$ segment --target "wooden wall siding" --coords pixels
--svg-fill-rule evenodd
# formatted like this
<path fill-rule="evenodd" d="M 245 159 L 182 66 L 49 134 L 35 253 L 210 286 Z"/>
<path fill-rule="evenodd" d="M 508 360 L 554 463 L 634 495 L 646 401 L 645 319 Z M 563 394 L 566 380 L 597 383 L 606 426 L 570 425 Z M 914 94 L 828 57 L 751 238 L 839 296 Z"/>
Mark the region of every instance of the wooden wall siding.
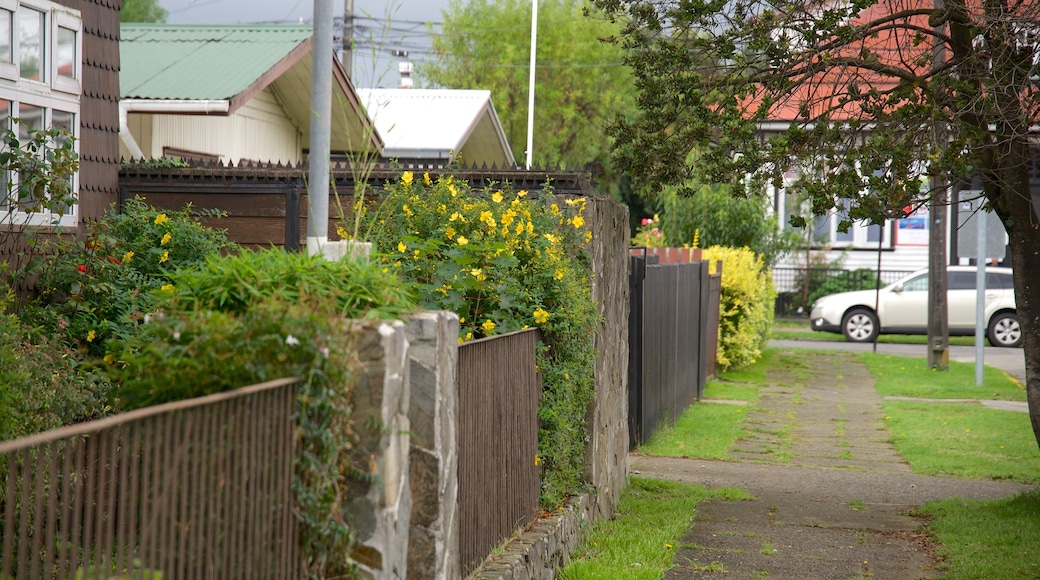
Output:
<path fill-rule="evenodd" d="M 118 147 L 119 51 L 119 12 L 123 0 L 55 0 L 62 5 L 80 11 L 83 25 L 82 48 L 82 90 L 80 106 L 80 161 L 79 184 L 80 201 L 79 208 L 81 219 L 98 217 L 113 203 L 117 201 L 119 152 Z"/>
<path fill-rule="evenodd" d="M 130 114 L 128 122 L 145 158 L 162 157 L 166 147 L 219 155 L 224 163 L 238 164 L 242 160 L 288 164 L 300 162 L 303 146 L 301 132 L 293 123 L 270 90 L 266 89 L 232 115 L 222 115 Z M 129 151 L 120 142 L 119 149 L 123 158 L 129 158 Z"/>
<path fill-rule="evenodd" d="M 214 221 L 211 225 L 228 230 L 230 240 L 251 247 L 284 246 L 294 249 L 305 243 L 307 206 L 305 166 L 245 165 L 238 167 L 150 168 L 130 165 L 120 172 L 119 201 L 141 195 L 151 205 L 172 210 L 183 208 L 189 201 L 197 209 L 218 209 L 229 213 L 227 218 Z M 548 178 L 552 181 L 556 192 L 580 195 L 594 195 L 588 174 L 562 171 L 486 171 L 464 168 L 451 171 L 456 179 L 468 181 L 478 187 L 490 181 L 513 183 L 515 188 L 539 191 Z M 333 171 L 337 191 L 344 205 L 348 205 L 354 190 L 353 174 L 343 166 L 337 166 Z M 399 179 L 402 169 L 383 167 L 370 174 L 369 187 L 376 192 L 381 191 L 385 182 Z M 330 199 L 329 239 L 337 239 L 335 223 L 336 212 L 334 202 Z M 298 233 L 295 242 L 286 240 L 287 232 Z M 423 172 L 427 168 L 413 167 L 412 171 Z M 430 169 L 431 177 L 436 175 L 437 169 Z M 293 221 L 299 224 L 297 230 L 292 227 Z"/>

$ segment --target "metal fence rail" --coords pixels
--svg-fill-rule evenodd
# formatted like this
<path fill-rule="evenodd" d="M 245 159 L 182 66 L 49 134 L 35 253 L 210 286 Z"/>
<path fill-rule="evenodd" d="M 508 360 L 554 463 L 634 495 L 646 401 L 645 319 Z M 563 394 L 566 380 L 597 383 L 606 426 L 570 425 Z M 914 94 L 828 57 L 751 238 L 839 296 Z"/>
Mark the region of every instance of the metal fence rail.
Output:
<path fill-rule="evenodd" d="M 865 275 L 858 271 L 836 268 L 774 268 L 772 272 L 777 295 L 774 313 L 778 316 L 790 316 L 801 315 L 808 316 L 814 294 L 826 283 L 834 284 L 835 292 L 871 289 L 875 288 L 877 277 L 876 271 L 868 270 L 869 275 Z M 911 273 L 911 271 L 893 270 L 881 270 L 881 285 L 887 285 Z"/>
<path fill-rule="evenodd" d="M 459 405 L 458 409 L 459 459 L 458 505 L 460 521 L 460 560 L 467 573 L 487 557 L 495 546 L 534 519 L 539 511 L 540 477 L 535 461 L 538 439 L 537 407 L 541 393 L 541 380 L 535 369 L 535 348 L 540 336 L 537 330 L 528 330 L 465 343 L 458 350 Z"/>
<path fill-rule="evenodd" d="M 0 578 L 152 578 L 166 580 L 186 578 L 296 578 L 300 574 L 292 493 L 295 389 L 298 379 L 284 379 L 215 395 L 148 408 L 11 441 L 0 442 L 0 535 Z"/>

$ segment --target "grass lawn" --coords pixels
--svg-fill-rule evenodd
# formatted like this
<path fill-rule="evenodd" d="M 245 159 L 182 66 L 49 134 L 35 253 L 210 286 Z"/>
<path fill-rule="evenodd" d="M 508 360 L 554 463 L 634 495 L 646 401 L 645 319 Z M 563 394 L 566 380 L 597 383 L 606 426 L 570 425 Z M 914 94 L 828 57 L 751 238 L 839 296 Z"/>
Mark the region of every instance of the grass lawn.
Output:
<path fill-rule="evenodd" d="M 691 524 L 695 508 L 700 502 L 712 498 L 732 500 L 753 499 L 744 490 L 732 488 L 709 489 L 701 486 L 631 477 L 621 494 L 619 504 L 613 519 L 595 523 L 584 541 L 572 555 L 572 559 L 561 572 L 561 578 L 570 580 L 581 579 L 611 579 L 615 578 L 659 580 L 671 566 L 679 540 Z"/>
<path fill-rule="evenodd" d="M 820 332 L 813 331 L 806 326 L 797 326 L 790 325 L 772 328 L 769 338 L 779 340 L 801 340 L 845 342 L 844 336 L 838 333 Z M 893 335 L 881 335 L 878 340 L 879 344 L 927 344 L 927 336 L 921 335 Z M 948 338 L 951 345 L 972 346 L 976 343 L 973 336 L 953 336 Z"/>
<path fill-rule="evenodd" d="M 929 370 L 923 358 L 914 358 L 868 353 L 860 353 L 856 358 L 868 367 L 874 377 L 878 393 L 883 396 L 898 396 L 928 398 L 957 398 L 1026 401 L 1025 388 L 1013 377 L 1000 369 L 984 366 L 983 385 L 976 385 L 974 363 L 951 361 L 949 372 Z"/>

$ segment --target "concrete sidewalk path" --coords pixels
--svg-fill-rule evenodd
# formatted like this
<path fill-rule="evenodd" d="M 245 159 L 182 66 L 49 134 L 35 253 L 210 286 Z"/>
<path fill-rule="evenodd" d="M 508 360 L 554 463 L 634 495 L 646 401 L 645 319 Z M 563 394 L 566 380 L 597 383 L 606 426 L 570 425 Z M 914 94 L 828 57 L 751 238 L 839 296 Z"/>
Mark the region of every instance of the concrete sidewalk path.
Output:
<path fill-rule="evenodd" d="M 739 461 L 709 461 L 632 455 L 629 460 L 633 475 L 701 484 L 711 487 L 742 487 L 756 497 L 749 501 L 708 501 L 697 508 L 692 528 L 684 535 L 666 579 L 717 577 L 724 578 L 850 579 L 855 578 L 909 579 L 938 577 L 936 562 L 919 530 L 924 521 L 908 514 L 926 500 L 953 497 L 976 499 L 1004 497 L 1029 490 L 1032 486 L 914 475 L 888 442 L 881 411 L 882 399 L 876 393 L 870 373 L 847 354 L 805 354 L 805 368 L 769 376 L 769 385 L 760 390 L 759 401 L 749 408 L 745 426 L 751 428 L 751 436 L 737 442 L 732 453 Z"/>

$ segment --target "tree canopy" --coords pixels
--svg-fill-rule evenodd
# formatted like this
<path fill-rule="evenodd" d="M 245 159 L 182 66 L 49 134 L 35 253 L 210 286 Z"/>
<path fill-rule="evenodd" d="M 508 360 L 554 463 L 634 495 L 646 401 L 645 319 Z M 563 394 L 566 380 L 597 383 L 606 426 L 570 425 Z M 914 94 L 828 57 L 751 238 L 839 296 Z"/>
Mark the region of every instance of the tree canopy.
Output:
<path fill-rule="evenodd" d="M 755 193 L 767 180 L 779 185 L 791 178 L 816 215 L 849 206 L 848 219 L 881 222 L 888 213 L 946 194 L 944 190 L 928 191 L 926 177 L 937 176 L 948 182 L 975 179 L 1008 231 L 1015 278 L 1018 313 L 1024 332 L 1028 395 L 1034 431 L 1040 441 L 1040 323 L 1040 303 L 1034 299 L 1040 289 L 1040 232 L 1030 189 L 1030 170 L 1035 158 L 1030 145 L 1040 107 L 1040 3 L 1015 0 L 593 0 L 623 27 L 615 39 L 636 77 L 638 112 L 617 121 L 609 132 L 616 142 L 614 157 L 620 167 L 649 188 L 695 177 L 703 181 L 742 184 L 734 191 Z"/>
<path fill-rule="evenodd" d="M 165 22 L 168 12 L 159 5 L 158 0 L 123 0 L 122 7 L 120 13 L 120 22 L 133 23 L 158 23 Z"/>
<path fill-rule="evenodd" d="M 534 161 L 536 165 L 557 164 L 577 166 L 606 161 L 609 154 L 609 142 L 604 136 L 604 127 L 616 112 L 630 110 L 633 104 L 631 75 L 622 62 L 622 49 L 599 39 L 617 33 L 618 27 L 595 12 L 586 17 L 583 12 L 584 2 L 577 0 L 544 0 L 539 2 L 535 102 Z M 514 155 L 519 162 L 526 156 L 531 8 L 529 0 L 452 0 L 443 14 L 442 33 L 434 39 L 435 59 L 417 65 L 417 75 L 425 85 L 456 89 L 489 89 Z"/>

